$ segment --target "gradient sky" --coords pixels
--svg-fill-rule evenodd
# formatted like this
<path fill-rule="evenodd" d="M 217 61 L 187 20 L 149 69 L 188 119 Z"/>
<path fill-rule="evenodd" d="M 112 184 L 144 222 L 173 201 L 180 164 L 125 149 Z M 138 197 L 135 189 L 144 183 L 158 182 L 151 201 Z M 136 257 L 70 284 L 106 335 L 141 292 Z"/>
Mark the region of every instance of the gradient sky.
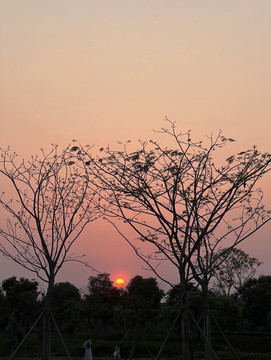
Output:
<path fill-rule="evenodd" d="M 53 142 L 65 147 L 73 139 L 79 140 L 82 144 L 113 145 L 118 141 L 154 138 L 153 130 L 165 126 L 164 115 L 176 122 L 180 131 L 192 130 L 192 135 L 198 139 L 222 129 L 224 135 L 236 139 L 230 150 L 234 153 L 257 144 L 261 151 L 270 151 L 271 115 L 271 0 L 265 0 L 124 0 L 0 0 L 0 143 L 3 148 L 9 145 L 23 157 L 38 153 L 40 147 L 47 148 Z M 84 252 L 89 263 L 101 271 L 110 272 L 113 278 L 122 273 L 127 280 L 138 274 L 148 277 L 153 274 L 142 270 L 142 264 L 129 247 L 111 228 L 98 223 L 90 226 L 74 250 L 78 253 Z M 270 240 L 271 225 L 268 225 L 255 236 L 242 245 L 243 249 L 263 262 L 261 273 L 271 274 L 270 253 Z M 68 266 L 64 268 L 57 280 L 71 282 L 79 286 L 86 286 L 88 276 L 93 274 L 80 265 Z M 13 275 L 32 277 L 13 264 L 1 259 L 1 280 Z M 261 184 L 266 195 L 266 205 L 271 207 L 270 175 Z M 178 282 L 172 269 L 165 269 L 171 280 Z"/>

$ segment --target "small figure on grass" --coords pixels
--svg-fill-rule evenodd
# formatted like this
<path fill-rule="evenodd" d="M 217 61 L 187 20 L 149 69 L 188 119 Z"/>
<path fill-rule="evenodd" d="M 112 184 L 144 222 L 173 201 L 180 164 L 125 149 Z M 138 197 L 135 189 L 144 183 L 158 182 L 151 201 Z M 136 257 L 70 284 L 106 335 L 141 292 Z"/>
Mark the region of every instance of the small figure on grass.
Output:
<path fill-rule="evenodd" d="M 90 336 L 88 336 L 86 341 L 84 342 L 83 346 L 85 349 L 85 353 L 84 360 L 93 360 L 91 346 L 92 344 Z"/>
<path fill-rule="evenodd" d="M 119 345 L 116 345 L 113 355 L 114 360 L 121 360 L 120 349 Z"/>

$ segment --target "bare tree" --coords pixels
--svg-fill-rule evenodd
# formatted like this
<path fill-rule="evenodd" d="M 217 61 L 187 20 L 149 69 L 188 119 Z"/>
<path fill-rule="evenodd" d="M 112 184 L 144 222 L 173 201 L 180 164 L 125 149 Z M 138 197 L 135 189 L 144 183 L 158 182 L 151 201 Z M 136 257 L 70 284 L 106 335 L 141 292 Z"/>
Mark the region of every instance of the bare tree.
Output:
<path fill-rule="evenodd" d="M 243 151 L 235 156 L 231 156 L 226 159 L 226 164 L 220 168 L 216 168 L 213 162 L 206 164 L 207 172 L 203 172 L 203 175 L 200 181 L 204 185 L 198 195 L 198 201 L 195 197 L 197 203 L 200 203 L 202 196 L 209 200 L 204 206 L 206 210 L 204 221 L 200 220 L 200 227 L 209 221 L 209 230 L 202 233 L 202 237 L 201 244 L 196 249 L 191 266 L 191 270 L 196 281 L 200 285 L 202 292 L 203 318 L 203 331 L 205 338 L 205 358 L 210 360 L 212 351 L 210 346 L 211 340 L 211 327 L 209 303 L 209 284 L 211 279 L 218 273 L 218 269 L 225 268 L 228 258 L 228 261 L 237 255 L 238 250 L 236 246 L 244 241 L 270 220 L 270 216 L 271 212 L 265 209 L 263 205 L 263 191 L 258 187 L 258 183 L 262 176 L 270 170 L 270 154 L 262 154 L 254 147 L 247 151 Z M 239 275 L 240 280 L 243 275 Z"/>
<path fill-rule="evenodd" d="M 258 268 L 263 263 L 256 258 L 251 257 L 245 252 L 239 248 L 235 248 L 231 249 L 227 248 L 228 249 L 221 249 L 218 254 L 214 257 L 217 258 L 220 264 L 216 269 L 214 265 L 214 280 L 212 284 L 213 289 L 218 293 L 224 296 L 230 296 L 233 291 L 237 291 L 250 279 L 254 277 Z"/>
<path fill-rule="evenodd" d="M 14 198 L 2 192 L 0 199 L 0 204 L 7 215 L 6 221 L 0 229 L 0 252 L 6 257 L 14 261 L 33 273 L 48 284 L 45 302 L 44 330 L 43 345 L 43 360 L 49 359 L 50 353 L 50 319 L 52 296 L 52 292 L 56 276 L 65 262 L 74 261 L 83 262 L 83 258 L 72 253 L 72 247 L 86 226 L 100 215 L 96 203 L 97 194 L 90 190 L 91 176 L 86 170 L 86 166 L 80 156 L 79 148 L 75 146 L 69 146 L 61 152 L 55 144 L 47 154 L 42 150 L 40 156 L 31 157 L 30 161 L 20 160 L 16 153 L 1 149 L 0 174 L 6 179 L 8 188 L 12 187 Z"/>
<path fill-rule="evenodd" d="M 168 120 L 171 129 L 162 129 L 161 133 L 169 136 L 169 141 L 173 141 L 173 148 L 162 147 L 157 141 L 140 142 L 140 150 L 128 151 L 128 144 L 123 144 L 122 150 L 101 149 L 101 156 L 88 155 L 89 172 L 97 177 L 97 185 L 102 191 L 102 204 L 111 206 L 106 210 L 106 217 L 134 249 L 138 256 L 146 262 L 158 277 L 162 277 L 156 264 L 166 260 L 176 266 L 180 279 L 180 287 L 182 302 L 182 359 L 187 360 L 191 359 L 189 308 L 187 293 L 187 284 L 191 279 L 202 280 L 201 275 L 208 276 L 213 272 L 208 262 L 201 272 L 201 263 L 208 260 L 209 253 L 208 246 L 214 251 L 220 247 L 226 247 L 227 241 L 232 241 L 230 246 L 234 247 L 250 233 L 254 232 L 270 220 L 270 214 L 265 211 L 261 203 L 262 193 L 254 189 L 259 180 L 270 168 L 270 154 L 262 154 L 255 148 L 227 158 L 225 166 L 216 166 L 213 157 L 214 152 L 220 150 L 228 143 L 235 140 L 224 138 L 220 132 L 216 138 L 209 137 L 207 147 L 201 142 L 193 142 L 189 133 L 177 133 L 174 123 Z M 253 223 L 253 230 L 246 229 Z M 134 230 L 134 236 L 126 227 Z M 150 252 L 151 245 L 155 251 Z M 148 250 L 144 254 L 144 246 Z"/>

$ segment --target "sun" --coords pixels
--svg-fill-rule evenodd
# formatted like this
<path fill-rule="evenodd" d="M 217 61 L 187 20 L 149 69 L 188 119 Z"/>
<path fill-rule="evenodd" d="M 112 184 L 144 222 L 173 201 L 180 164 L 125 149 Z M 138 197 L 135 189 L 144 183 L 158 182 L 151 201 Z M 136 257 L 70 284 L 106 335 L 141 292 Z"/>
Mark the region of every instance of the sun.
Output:
<path fill-rule="evenodd" d="M 124 286 L 125 282 L 122 278 L 118 278 L 115 282 L 116 287 L 121 288 Z"/>

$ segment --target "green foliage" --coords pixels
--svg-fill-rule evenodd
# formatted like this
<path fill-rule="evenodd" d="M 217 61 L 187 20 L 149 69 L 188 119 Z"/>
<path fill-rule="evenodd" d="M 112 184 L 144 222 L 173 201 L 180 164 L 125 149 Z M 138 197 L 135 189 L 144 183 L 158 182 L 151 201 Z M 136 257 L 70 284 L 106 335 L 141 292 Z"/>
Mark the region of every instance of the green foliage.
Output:
<path fill-rule="evenodd" d="M 123 313 L 124 317 L 125 330 L 128 332 L 127 344 L 129 351 L 129 357 L 133 357 L 139 343 L 144 342 L 149 331 L 153 331 L 153 326 L 155 326 L 159 313 L 160 303 L 164 293 L 163 291 L 159 289 L 156 279 L 152 278 L 144 278 L 141 276 L 136 276 L 128 283 L 126 292 L 123 295 L 124 300 L 123 305 L 125 309 Z"/>
<path fill-rule="evenodd" d="M 79 290 L 73 285 L 68 282 L 63 283 L 58 283 L 54 285 L 53 292 L 53 305 L 52 303 L 54 317 L 60 329 L 69 333 L 74 333 L 75 328 L 79 329 L 82 317 L 82 301 Z"/>
<path fill-rule="evenodd" d="M 111 303 L 111 304 L 116 300 L 118 296 L 118 292 L 116 288 L 113 286 L 113 282 L 110 279 L 110 274 L 106 273 L 102 273 L 95 276 L 89 276 L 88 291 L 89 293 L 86 299 L 89 300 L 94 303 L 94 302 L 99 301 L 98 300 L 108 304 Z"/>
<path fill-rule="evenodd" d="M 262 275 L 257 279 L 252 279 L 246 282 L 240 291 L 240 299 L 244 304 L 244 316 L 246 320 L 250 323 L 251 329 L 268 330 L 268 314 L 271 309 L 271 276 L 266 276 Z"/>
<path fill-rule="evenodd" d="M 213 314 L 220 327 L 224 330 L 223 331 L 232 333 L 238 330 L 240 326 L 241 318 L 241 307 L 237 303 L 233 297 L 225 296 L 218 296 L 210 292 L 210 307 Z"/>
<path fill-rule="evenodd" d="M 38 283 L 33 280 L 29 280 L 22 277 L 18 280 L 15 276 L 2 281 L 2 305 L 4 310 L 3 313 L 2 324 L 13 336 L 21 338 L 23 335 L 30 327 L 35 320 L 41 310 L 40 309 L 40 303 L 38 299 L 39 294 L 38 289 Z"/>
<path fill-rule="evenodd" d="M 150 357 L 150 352 L 155 358 L 181 306 L 180 291 L 180 286 L 176 285 L 166 293 L 166 302 L 162 303 L 164 293 L 159 288 L 155 279 L 136 276 L 131 280 L 126 289 L 116 289 L 111 281 L 108 274 L 100 274 L 89 279 L 89 293 L 82 299 L 79 290 L 73 285 L 67 282 L 55 284 L 54 290 L 53 313 L 72 358 L 83 356 L 84 350 L 82 345 L 90 329 L 93 342 L 92 348 L 94 356 L 111 357 L 115 346 L 121 342 L 121 353 L 123 357 Z M 253 324 L 254 319 L 250 320 L 248 311 L 255 315 L 259 310 L 258 305 L 262 304 L 266 311 L 266 324 L 270 316 L 270 304 L 261 297 L 267 297 L 271 277 L 263 276 L 258 279 L 251 280 L 246 283 L 239 298 L 222 296 L 209 292 L 210 306 L 212 313 L 226 334 L 230 342 L 240 359 L 249 359 L 268 360 L 264 356 L 270 349 L 270 334 L 240 333 L 242 322 L 242 315 L 247 316 L 243 319 L 244 326 L 248 327 L 248 320 Z M 41 305 L 38 300 L 37 283 L 23 278 L 19 279 L 13 278 L 5 279 L 0 295 L 1 306 L 0 314 L 14 312 L 13 318 L 6 315 L 6 319 L 13 319 L 13 328 L 17 334 L 17 343 L 3 326 L 0 336 L 0 356 L 9 355 L 12 349 L 25 334 L 24 322 L 28 314 L 22 312 L 23 300 L 18 301 L 18 309 L 16 299 L 20 294 L 26 298 L 27 311 L 33 315 L 32 324 L 38 316 L 29 310 Z M 41 351 L 42 339 L 40 329 L 43 321 L 40 321 L 23 345 L 19 352 L 18 357 L 26 355 L 30 358 Z M 176 323 L 161 356 L 175 358 L 181 356 L 182 347 L 180 343 L 181 331 L 180 322 Z M 202 293 L 190 283 L 189 288 L 189 300 L 190 310 L 201 325 Z M 231 359 L 231 355 L 224 339 L 215 325 L 212 336 L 214 347 L 221 359 Z M 203 340 L 192 323 L 193 340 L 192 345 L 195 358 L 203 356 Z M 54 326 L 52 333 L 52 353 L 56 356 L 65 356 L 65 349 Z"/>
<path fill-rule="evenodd" d="M 120 296 L 120 290 L 115 288 L 107 273 L 103 273 L 96 276 L 89 277 L 88 292 L 85 296 L 85 303 L 84 314 L 87 320 L 88 325 L 91 329 L 95 329 L 100 331 L 104 331 L 105 326 L 110 324 L 112 327 L 113 323 L 114 307 L 118 305 L 118 303 Z"/>
<path fill-rule="evenodd" d="M 0 289 L 0 330 L 4 329 L 7 322 L 7 314 L 6 303 L 6 299 L 4 294 L 1 288 Z"/>
<path fill-rule="evenodd" d="M 8 302 L 10 306 L 15 306 L 23 310 L 27 306 L 31 307 L 35 302 L 36 304 L 39 295 L 38 288 L 38 283 L 32 279 L 31 281 L 22 277 L 18 281 L 16 277 L 12 277 L 7 279 L 2 282 L 2 288 L 6 295 Z"/>
<path fill-rule="evenodd" d="M 127 290 L 129 297 L 129 304 L 134 307 L 138 308 L 139 307 L 141 308 L 143 304 L 149 308 L 156 308 L 159 306 L 160 302 L 164 295 L 163 291 L 159 289 L 156 279 L 152 278 L 145 278 L 145 279 L 141 276 L 135 276 L 131 280 L 127 286 Z"/>
<path fill-rule="evenodd" d="M 270 352 L 271 345 L 270 342 L 270 334 L 266 333 L 236 333 L 238 334 L 234 334 L 228 335 L 228 337 L 229 341 L 236 351 L 251 353 L 266 353 Z M 218 341 L 224 341 L 220 338 L 218 338 Z"/>
<path fill-rule="evenodd" d="M 268 330 L 271 331 L 271 309 L 267 314 L 267 318 Z"/>

